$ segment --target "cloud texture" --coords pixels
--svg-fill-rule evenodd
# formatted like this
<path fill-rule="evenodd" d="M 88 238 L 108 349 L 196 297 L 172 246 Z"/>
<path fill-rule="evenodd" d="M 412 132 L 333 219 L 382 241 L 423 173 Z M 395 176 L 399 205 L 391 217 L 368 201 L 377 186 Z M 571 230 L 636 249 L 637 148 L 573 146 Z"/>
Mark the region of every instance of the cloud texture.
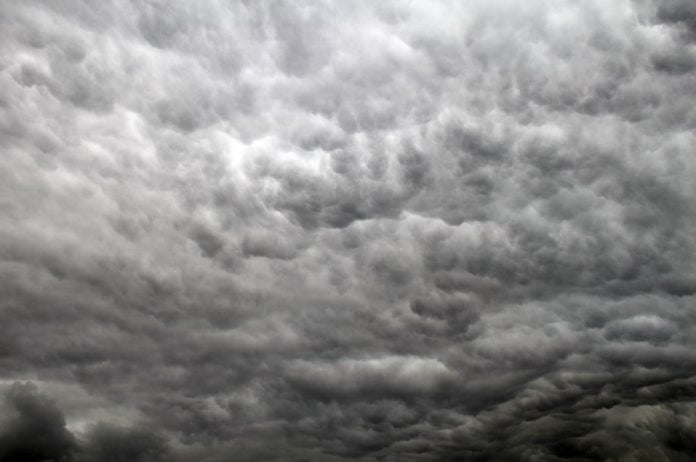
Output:
<path fill-rule="evenodd" d="M 696 158 L 696 10 L 690 0 L 546 1 L 542 0 L 404 1 L 42 1 L 0 2 L 0 386 L 5 392 L 0 433 L 0 461 L 423 461 L 689 461 L 696 455 Z"/>

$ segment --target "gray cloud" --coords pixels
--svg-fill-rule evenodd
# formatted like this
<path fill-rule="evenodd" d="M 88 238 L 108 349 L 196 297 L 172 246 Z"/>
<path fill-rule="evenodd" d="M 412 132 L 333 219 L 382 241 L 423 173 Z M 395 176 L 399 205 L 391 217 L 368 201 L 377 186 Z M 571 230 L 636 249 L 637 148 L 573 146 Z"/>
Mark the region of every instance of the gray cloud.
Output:
<path fill-rule="evenodd" d="M 1 415 L 0 460 L 148 461 L 301 460 L 426 461 L 471 460 L 689 460 L 693 458 L 696 276 L 694 125 L 695 11 L 689 1 L 546 2 L 542 1 L 324 2 L 87 2 L 0 2 L 0 387 L 8 393 Z"/>
<path fill-rule="evenodd" d="M 3 429 L 0 433 L 0 459 L 20 462 L 46 460 L 64 461 L 69 459 L 76 446 L 75 440 L 65 427 L 65 421 L 60 411 L 47 398 L 35 394 L 32 385 L 28 383 L 16 383 L 7 391 L 6 400 L 16 415 L 4 422 Z"/>

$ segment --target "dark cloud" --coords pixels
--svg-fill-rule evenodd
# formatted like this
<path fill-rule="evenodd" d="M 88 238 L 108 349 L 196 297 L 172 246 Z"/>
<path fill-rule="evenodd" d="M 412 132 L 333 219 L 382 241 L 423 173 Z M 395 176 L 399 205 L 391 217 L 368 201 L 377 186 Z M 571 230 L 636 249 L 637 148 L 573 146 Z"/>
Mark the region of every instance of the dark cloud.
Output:
<path fill-rule="evenodd" d="M 37 461 L 70 462 L 113 461 L 131 461 L 150 462 L 170 460 L 170 450 L 164 437 L 143 426 L 120 427 L 105 423 L 96 424 L 80 437 L 75 436 L 66 426 L 65 417 L 54 401 L 41 393 L 32 382 L 15 382 L 6 390 L 5 401 L 9 408 L 0 435 L 0 460 L 11 462 Z"/>
<path fill-rule="evenodd" d="M 16 462 L 28 462 L 49 460 L 57 462 L 64 462 L 70 460 L 76 447 L 76 441 L 70 432 L 66 429 L 63 415 L 47 397 L 38 394 L 34 386 L 30 383 L 14 383 L 6 393 L 5 398 L 15 415 L 5 422 L 0 433 L 0 460 Z"/>
<path fill-rule="evenodd" d="M 696 50 L 693 2 L 679 0 L 402 2 L 226 2 L 38 1 L 0 2 L 0 385 L 8 397 L 0 412 L 0 460 L 269 461 L 687 460 L 694 459 L 695 292 L 696 164 L 693 159 Z"/>
<path fill-rule="evenodd" d="M 76 460 L 80 462 L 105 461 L 123 462 L 127 461 L 150 462 L 169 460 L 169 451 L 165 438 L 146 428 L 123 428 L 110 426 L 106 424 L 99 424 L 90 430 L 86 437 L 86 441 Z"/>
<path fill-rule="evenodd" d="M 687 34 L 690 39 L 696 39 L 696 8 L 693 3 L 685 0 L 669 0 L 659 4 L 657 10 L 657 19 L 664 22 L 678 25 Z"/>

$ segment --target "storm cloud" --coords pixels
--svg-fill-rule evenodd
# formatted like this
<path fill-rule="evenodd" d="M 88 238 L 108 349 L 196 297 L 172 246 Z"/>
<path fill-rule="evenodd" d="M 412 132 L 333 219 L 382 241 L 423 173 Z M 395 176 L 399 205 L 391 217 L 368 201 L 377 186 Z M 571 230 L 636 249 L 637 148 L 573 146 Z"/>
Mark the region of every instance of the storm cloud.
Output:
<path fill-rule="evenodd" d="M 687 461 L 696 457 L 696 82 L 696 8 L 687 0 L 493 1 L 111 1 L 0 1 L 0 392 L 0 462 L 183 461 Z"/>

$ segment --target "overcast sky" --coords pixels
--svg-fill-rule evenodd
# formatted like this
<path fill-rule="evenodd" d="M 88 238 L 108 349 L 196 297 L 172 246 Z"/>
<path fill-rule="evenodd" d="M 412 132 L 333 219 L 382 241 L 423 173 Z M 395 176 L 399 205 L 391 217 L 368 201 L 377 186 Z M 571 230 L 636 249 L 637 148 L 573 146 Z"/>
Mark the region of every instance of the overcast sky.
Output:
<path fill-rule="evenodd" d="M 694 0 L 246 1 L 152 1 L 0 0 L 0 462 L 215 462 L 692 461 L 696 453 L 696 6 Z"/>

